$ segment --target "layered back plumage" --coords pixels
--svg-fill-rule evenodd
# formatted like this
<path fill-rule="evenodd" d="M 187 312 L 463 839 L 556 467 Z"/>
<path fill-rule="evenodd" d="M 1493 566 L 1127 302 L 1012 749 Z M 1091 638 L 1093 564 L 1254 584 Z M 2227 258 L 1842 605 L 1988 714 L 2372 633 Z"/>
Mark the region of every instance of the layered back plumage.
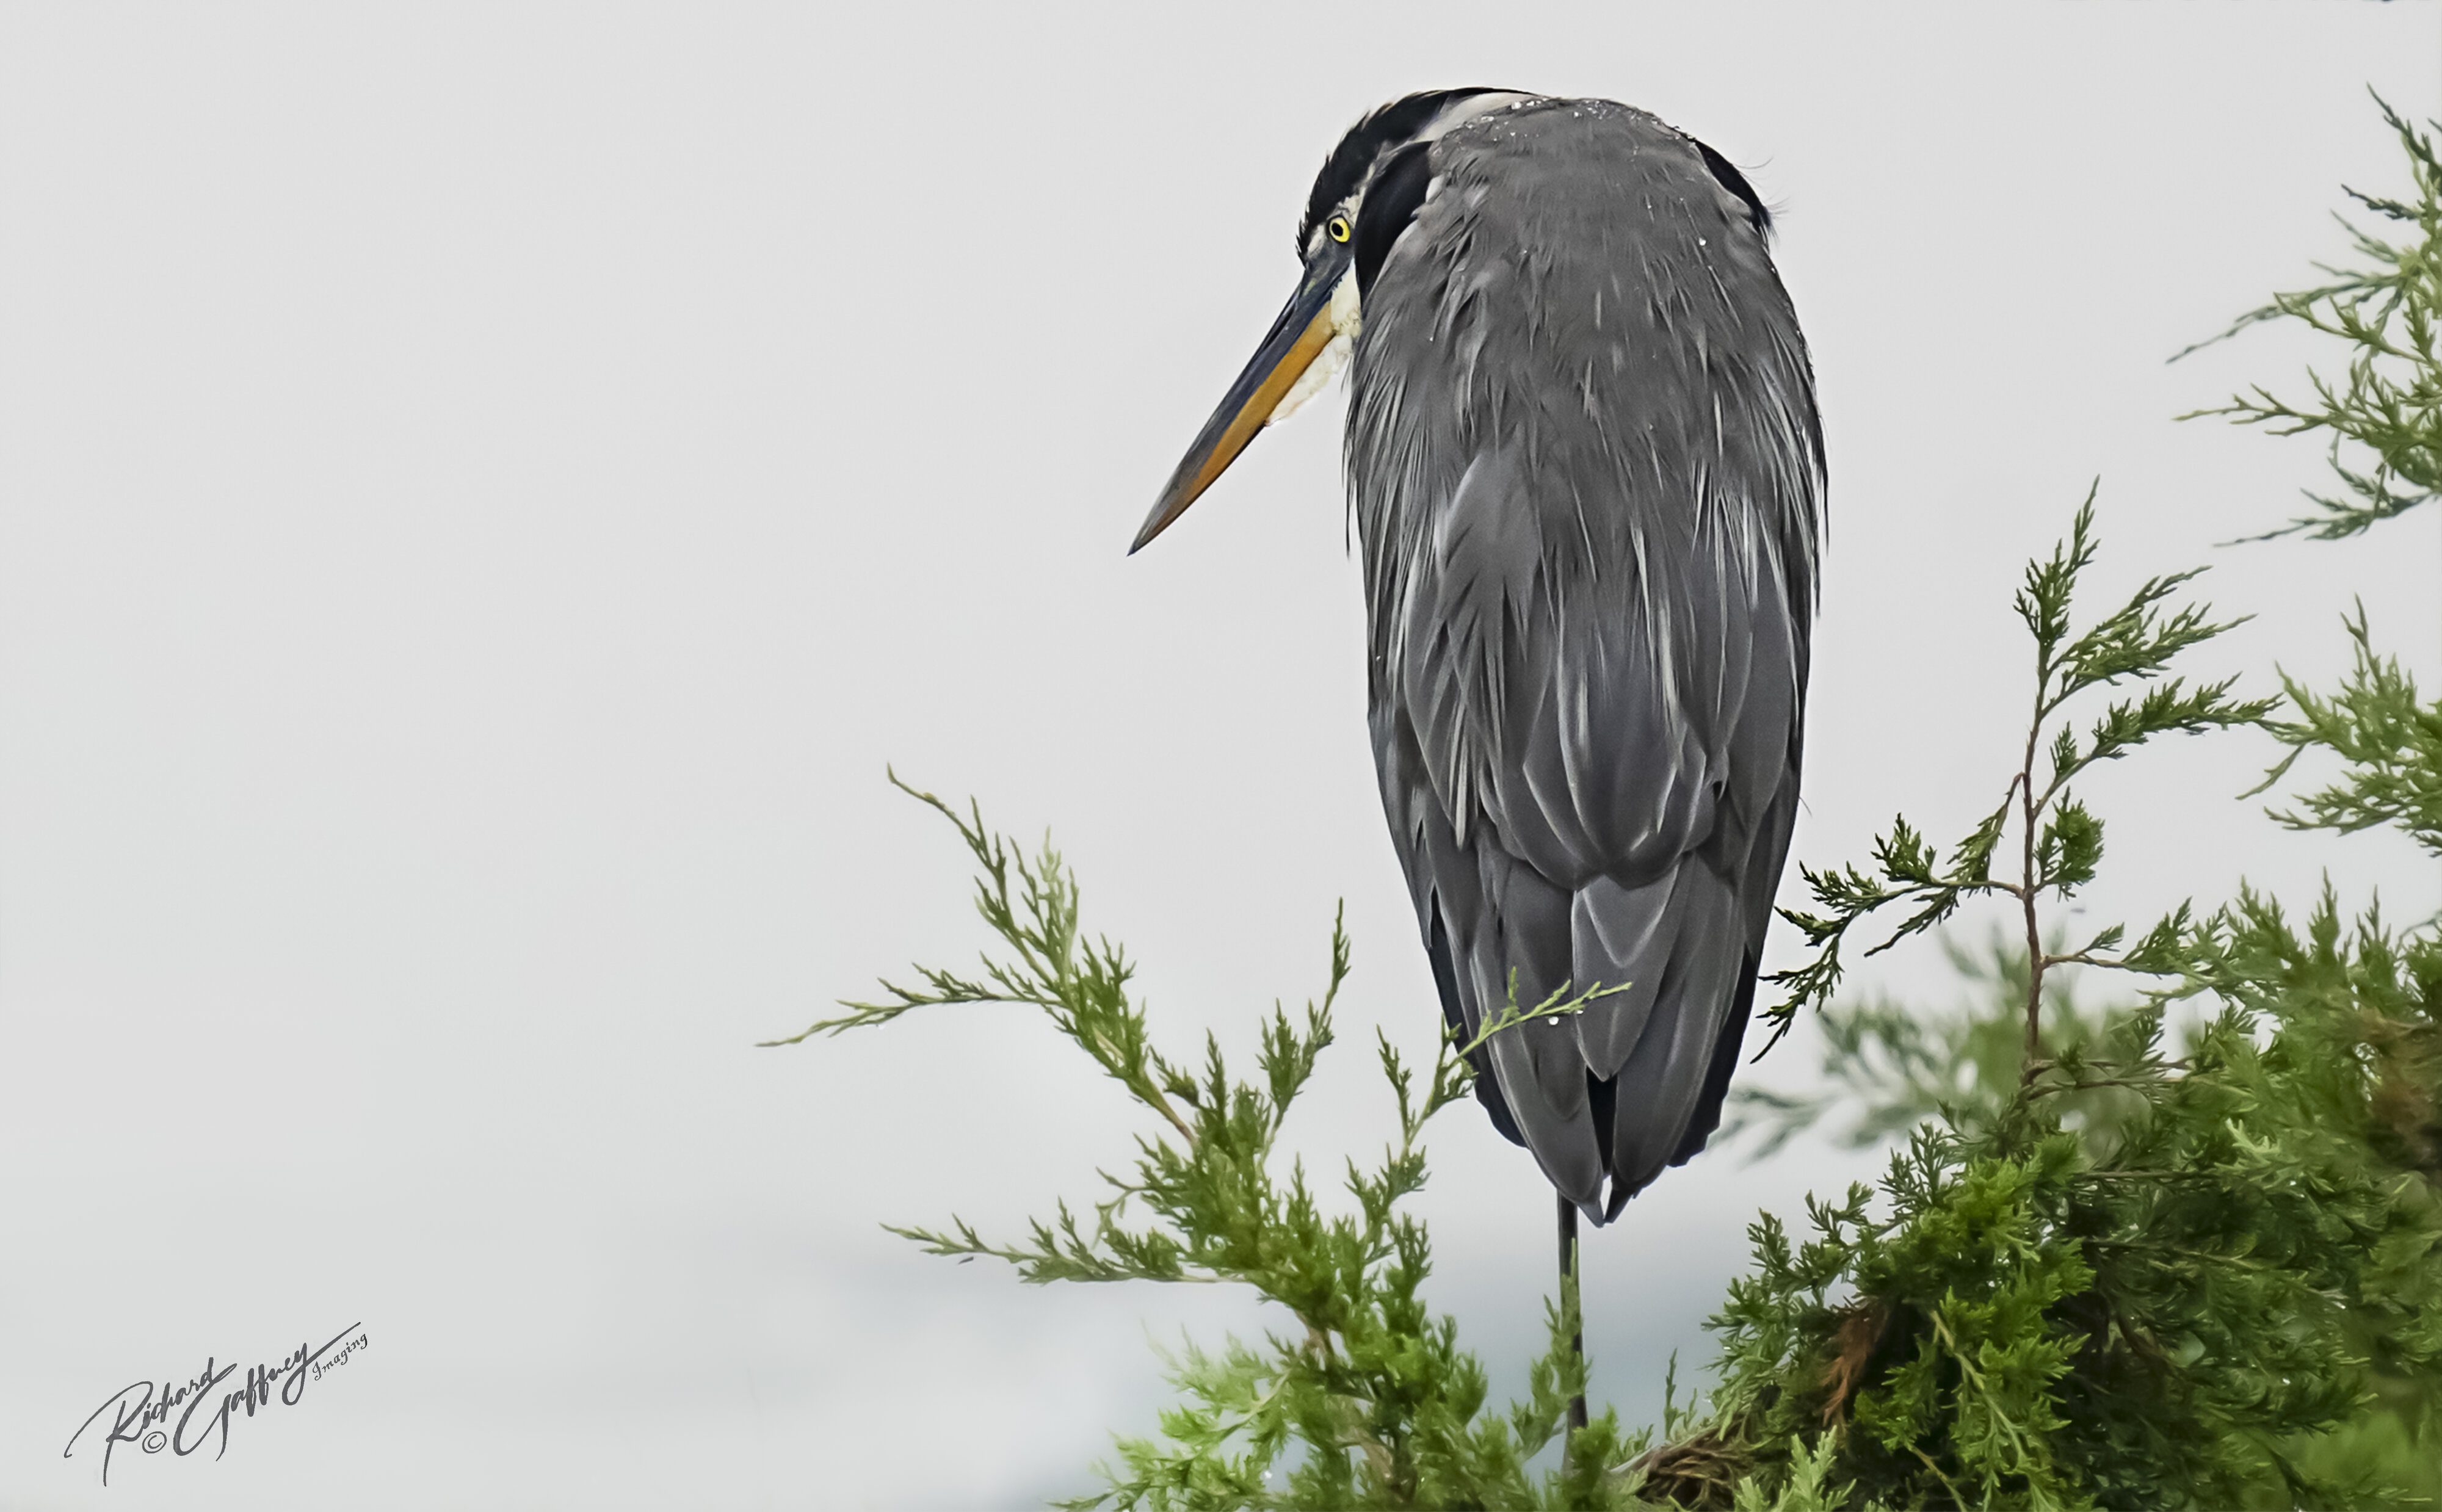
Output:
<path fill-rule="evenodd" d="M 1621 988 L 1572 1019 L 1524 1025 L 1497 1035 L 1480 1057 L 1479 1092 L 1502 1132 L 1528 1146 L 1559 1192 L 1598 1222 L 1707 1139 L 1736 1062 L 1795 815 L 1824 475 L 1822 444 L 1805 343 L 1769 255 L 1761 203 L 1726 161 L 1648 114 L 1608 101 L 1554 100 L 1513 105 L 1465 122 L 1431 144 L 1431 186 L 1366 288 L 1352 373 L 1346 459 L 1368 592 L 1371 728 L 1385 806 L 1449 1020 L 1469 1034 L 1511 997 L 1530 1006 L 1564 986 Z"/>

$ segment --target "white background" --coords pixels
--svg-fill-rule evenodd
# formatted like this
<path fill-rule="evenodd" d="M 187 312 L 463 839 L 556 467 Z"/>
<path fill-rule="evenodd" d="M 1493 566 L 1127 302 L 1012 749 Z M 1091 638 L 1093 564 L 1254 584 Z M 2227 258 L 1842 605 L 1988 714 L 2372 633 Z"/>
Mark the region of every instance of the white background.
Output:
<path fill-rule="evenodd" d="M 1631 100 L 1707 138 L 1783 209 L 1777 256 L 1815 351 L 1834 483 L 1800 858 L 1848 859 L 1895 809 L 1955 830 L 1998 792 L 2025 689 L 2008 589 L 2100 474 L 2107 551 L 2097 590 L 2209 559 L 2214 597 L 2258 619 L 2206 656 L 2212 666 L 2332 670 L 2351 593 L 2429 679 L 2442 675 L 2442 516 L 2406 520 L 2358 545 L 2214 547 L 2290 513 L 2320 448 L 2174 416 L 2259 378 L 2294 391 L 2309 345 L 2263 333 L 2171 368 L 2162 359 L 2340 251 L 2339 188 L 2405 181 L 2364 86 L 2420 115 L 2442 108 L 2442 23 L 2430 4 L 2207 6 L 555 7 L 10 8 L 0 13 L 0 1505 L 54 1508 L 1004 1506 L 1083 1490 L 1112 1429 L 1151 1425 L 1160 1341 L 1278 1324 L 1239 1298 L 1141 1287 L 1048 1292 L 920 1256 L 877 1225 L 965 1215 L 1000 1233 L 1127 1157 L 1126 1108 L 1035 1020 L 975 1008 L 819 1046 L 756 1050 L 910 959 L 959 960 L 978 940 L 949 830 L 883 785 L 884 762 L 1030 836 L 1050 826 L 1086 881 L 1091 921 L 1132 945 L 1162 1030 L 1246 1047 L 1256 1009 L 1314 988 L 1338 898 L 1358 944 L 1339 1051 L 1296 1133 L 1326 1173 L 1388 1118 L 1365 1045 L 1376 1021 L 1421 1054 L 1438 1016 L 1380 819 L 1362 729 L 1358 574 L 1343 549 L 1334 400 L 1270 435 L 1156 549 L 1121 557 L 1145 506 L 1294 278 L 1289 233 L 1319 160 L 1357 113 L 1412 88 L 1474 82 Z M 2226 894 L 2243 871 L 2299 895 L 2322 870 L 2421 918 L 2442 877 L 2392 841 L 2289 838 L 2236 800 L 2268 754 L 2243 736 L 2134 761 L 2093 785 L 2114 846 L 2095 920 Z M 1721 1151 L 1667 1178 L 1590 1246 L 1597 1391 L 1649 1414 L 1670 1348 L 1692 1375 L 1752 1212 L 1873 1171 L 1874 1157 L 1813 1148 L 1759 1168 Z M 1434 1288 L 1508 1389 L 1523 1376 L 1547 1284 L 1549 1196 L 1528 1162 L 1465 1107 L 1436 1128 Z M 226 1459 L 61 1454 L 81 1418 L 125 1382 L 278 1355 L 361 1319 L 372 1347 L 294 1407 L 236 1427 Z M 1803 1045 L 1759 1074 L 1802 1082 Z"/>

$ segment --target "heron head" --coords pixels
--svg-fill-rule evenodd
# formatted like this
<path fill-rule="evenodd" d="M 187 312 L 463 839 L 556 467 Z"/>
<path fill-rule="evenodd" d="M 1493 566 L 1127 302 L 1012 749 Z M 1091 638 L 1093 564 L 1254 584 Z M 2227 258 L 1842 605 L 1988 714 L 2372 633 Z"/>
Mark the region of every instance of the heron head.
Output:
<path fill-rule="evenodd" d="M 1315 180 L 1296 233 L 1303 269 L 1295 291 L 1171 477 L 1130 547 L 1133 555 L 1167 528 L 1228 468 L 1262 428 L 1285 418 L 1328 382 L 1347 361 L 1359 327 L 1362 294 L 1426 194 L 1430 181 L 1429 146 L 1461 121 L 1536 97 L 1509 91 L 1468 88 L 1415 93 L 1373 111 L 1351 128 L 1330 154 Z"/>

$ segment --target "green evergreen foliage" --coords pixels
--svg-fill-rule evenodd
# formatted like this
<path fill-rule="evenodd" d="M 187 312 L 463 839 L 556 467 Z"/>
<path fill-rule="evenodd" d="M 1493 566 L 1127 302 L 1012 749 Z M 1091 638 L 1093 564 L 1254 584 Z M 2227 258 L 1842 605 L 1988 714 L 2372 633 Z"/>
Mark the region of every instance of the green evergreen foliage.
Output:
<path fill-rule="evenodd" d="M 2411 232 L 2410 238 L 2394 244 L 2342 219 L 2364 266 L 2322 269 L 2332 281 L 2307 289 L 2275 295 L 2271 302 L 2245 315 L 2216 341 L 2261 322 L 2288 319 L 2344 341 L 2351 351 L 2344 377 L 2307 374 L 2314 399 L 2292 404 L 2260 386 L 2201 414 L 2226 415 L 2285 434 L 2324 432 L 2331 438 L 2331 466 L 2345 490 L 2342 495 L 2307 495 L 2316 510 L 2278 532 L 2332 539 L 2355 535 L 2442 494 L 2442 374 L 2433 364 L 2438 319 L 2442 319 L 2442 156 L 2433 139 L 2378 98 L 2377 103 L 2408 156 L 2414 193 L 2401 199 L 2344 191 L 2364 209 Z M 2370 463 L 2350 460 L 2370 453 Z"/>
<path fill-rule="evenodd" d="M 933 796 L 977 865 L 976 907 L 999 945 L 973 975 L 932 969 L 795 1039 L 963 1002 L 1030 1005 L 1123 1090 L 1138 1111 L 1136 1159 L 1087 1214 L 1064 1205 L 1017 1243 L 990 1240 L 966 1224 L 898 1230 L 937 1255 L 1002 1259 L 1028 1280 L 1246 1284 L 1280 1310 L 1280 1332 L 1172 1358 L 1180 1397 L 1153 1439 L 1122 1441 L 1103 1492 L 1072 1504 L 1132 1507 L 1675 1507 L 1757 1512 L 2415 1505 L 2442 1490 L 2442 921 L 2399 924 L 2326 888 L 2300 910 L 2250 888 L 2218 906 L 2165 898 L 2156 921 L 2067 937 L 2065 908 L 2106 864 L 2106 818 L 2086 782 L 2104 761 L 2168 759 L 2166 737 L 2257 727 L 2287 747 L 2267 790 L 2307 756 L 2329 780 L 2273 801 L 2279 823 L 2334 834 L 2386 828 L 2442 854 L 2442 714 L 2353 617 L 2354 668 L 2329 692 L 2284 677 L 2279 701 L 2178 673 L 2180 658 L 2229 627 L 2188 596 L 2196 573 L 2160 574 L 2089 619 L 2081 593 L 2101 549 L 2090 493 L 2056 551 L 2030 564 L 2014 606 L 2031 647 L 2026 725 L 1993 735 L 1996 806 L 1940 844 L 1902 814 L 1858 864 L 1803 868 L 1802 960 L 1777 975 L 1779 1028 L 1812 1012 L 1824 1030 L 1825 1091 L 1741 1091 L 1734 1119 L 1771 1144 L 1842 1117 L 1850 1145 L 1904 1139 L 1880 1184 L 1811 1203 L 1801 1230 L 1766 1213 L 1751 1229 L 1755 1260 L 1710 1322 L 1722 1351 L 1701 1400 L 1669 1403 L 1658 1430 L 1625 1429 L 1609 1411 L 1570 1433 L 1577 1299 L 1559 1295 L 1525 1400 L 1491 1406 L 1485 1367 L 1423 1299 L 1430 1236 L 1404 1205 L 1426 1181 L 1425 1126 L 1467 1089 L 1467 1046 L 1446 1045 L 1421 1072 L 1377 1038 L 1394 1123 L 1379 1161 L 1349 1164 L 1336 1193 L 1314 1186 L 1283 1132 L 1332 1034 L 1349 943 L 1335 927 L 1325 993 L 1297 1015 L 1273 1006 L 1249 1076 L 1232 1072 L 1216 1041 L 1184 1060 L 1157 1045 L 1121 949 L 1084 929 L 1076 880 L 1048 846 L 1032 856 Z M 2325 537 L 2365 530 L 2442 492 L 2442 363 L 2433 322 L 2442 293 L 2442 173 L 2431 139 L 2384 110 L 2407 149 L 2417 197 L 2360 203 L 2415 230 L 2415 243 L 2358 242 L 2372 265 L 2250 317 L 2296 319 L 2350 343 L 2347 378 L 2314 382 L 2318 405 L 2290 410 L 2261 391 L 2226 410 L 2242 421 L 2331 432 L 2345 494 L 2293 529 Z M 1931 934 L 1950 951 L 1971 992 L 1942 1013 L 1838 995 L 1849 962 Z M 1979 954 L 1934 930 L 1975 909 L 1997 910 L 2010 931 Z M 1583 1007 L 1582 998 L 1507 1009 L 1484 1035 Z M 2118 984 L 2100 1007 L 2078 1003 L 2071 978 Z M 2343 442 L 2378 458 L 2351 471 Z"/>
<path fill-rule="evenodd" d="M 1763 1158 L 1839 1114 L 1845 1126 L 1827 1132 L 1849 1149 L 1880 1146 L 1935 1120 L 1963 1127 L 1991 1128 L 2017 1093 L 2024 1054 L 2024 1015 L 2030 989 L 2029 957 L 2023 944 L 1996 932 L 1979 950 L 1948 934 L 1936 940 L 1970 995 L 1933 1012 L 1881 993 L 1834 999 L 1814 1020 L 1825 1043 L 1818 1087 L 1802 1093 L 1756 1084 L 1751 1078 L 1733 1086 L 1720 1140 L 1726 1145 L 1752 1132 L 1751 1157 Z M 2120 1033 L 2129 1009 L 2126 1003 L 2088 1007 L 2075 993 L 2073 966 L 2056 966 L 2044 978 L 2042 1016 L 2048 1044 L 2090 1058 Z M 2107 1139 L 2133 1108 L 2135 1094 L 2123 1087 L 2093 1085 L 2061 1092 L 2057 1102 L 2065 1123 L 2090 1139 Z"/>
<path fill-rule="evenodd" d="M 2442 702 L 2420 703 L 2415 685 L 2395 658 L 2378 656 L 2374 650 L 2363 607 L 2345 625 L 2354 646 L 2353 668 L 2337 691 L 2326 697 L 2285 675 L 2282 682 L 2297 719 L 2269 726 L 2293 752 L 2268 778 L 2267 786 L 2286 775 L 2296 756 L 2316 749 L 2337 756 L 2345 765 L 2340 780 L 2299 798 L 2302 809 L 2276 815 L 2290 829 L 2325 829 L 2345 832 L 2390 825 L 2403 830 L 2428 850 L 2442 856 Z"/>
<path fill-rule="evenodd" d="M 2114 955 L 2126 932 L 2113 925 L 2078 949 L 2054 955 L 2043 947 L 2039 913 L 2047 899 L 2066 901 L 2094 878 L 2103 855 L 2103 821 L 2071 792 L 2071 784 L 2102 761 L 2121 759 L 2160 736 L 2261 722 L 2273 707 L 2271 701 L 2233 701 L 2234 679 L 2195 687 L 2163 672 L 2177 656 L 2234 625 L 2212 623 L 2205 607 L 2171 602 L 2197 570 L 2148 579 L 2123 605 L 2072 635 L 2069 612 L 2076 583 L 2097 556 L 2092 491 L 2074 516 L 2071 536 L 2047 559 L 2031 563 L 2014 607 L 2034 642 L 2032 716 L 2025 736 L 2024 755 L 1996 807 L 1949 849 L 1947 862 L 1903 815 L 1875 842 L 1869 867 L 1799 868 L 1816 912 L 1784 909 L 1810 947 L 1810 958 L 1769 978 L 1790 991 L 1767 1014 L 1783 1032 L 1800 1011 L 1829 1004 L 1846 971 L 1842 951 L 1851 930 L 1894 905 L 1908 911 L 1868 956 L 1946 921 L 1964 902 L 2004 896 L 2019 904 L 2032 965 L 2026 1012 L 2026 1047 L 2033 1074 L 2044 975 L 2055 965 L 2079 964 L 2141 971 L 2161 967 L 2189 921 L 2185 908 L 2160 921 L 2125 954 Z M 2083 694 L 2132 685 L 2137 696 L 2111 700 L 2083 735 L 2065 713 Z M 1996 873 L 1996 852 L 2014 821 L 2020 844 L 2015 872 Z"/>
<path fill-rule="evenodd" d="M 2328 898 L 2299 930 L 2254 894 L 2202 917 L 2181 904 L 2124 949 L 2117 925 L 2075 948 L 2045 947 L 2045 909 L 2091 881 L 2103 860 L 2102 822 L 2071 788 L 2093 766 L 2168 734 L 2264 720 L 2270 706 L 2171 678 L 2173 660 L 2217 629 L 2199 610 L 2171 604 L 2180 577 L 2156 579 L 2084 633 L 2071 630 L 2075 587 L 2095 556 L 2089 505 L 2059 551 L 2032 566 L 2017 606 L 2034 648 L 2034 714 L 2003 813 L 1977 824 L 1942 861 L 1904 818 L 1875 847 L 1873 865 L 1808 871 L 1814 911 L 1793 913 L 1815 955 L 1781 976 L 1801 1007 L 1829 994 L 1842 943 L 1885 908 L 1904 915 L 1884 944 L 1930 927 L 1964 900 L 1996 895 L 2023 920 L 2025 968 L 1986 974 L 2027 982 L 2019 1000 L 1934 1032 L 1890 1008 L 1833 1015 L 1831 1057 L 1880 1121 L 1921 1109 L 1939 1075 L 1927 1042 L 1972 1049 L 1881 1186 L 1813 1209 L 1803 1243 L 1768 1218 L 1756 1229 L 1757 1263 L 1715 1322 L 1726 1348 L 1711 1432 L 1753 1447 L 1752 1473 L 1773 1485 L 1792 1439 L 1834 1436 L 1847 1483 L 1891 1506 L 2358 1506 L 2385 1490 L 2378 1466 L 2315 1452 L 2364 1416 L 2379 1370 L 2427 1395 L 2442 1375 L 2442 1217 L 2429 1174 L 2405 1163 L 2438 1069 L 2429 1047 L 2442 1005 L 2442 949 L 2364 920 L 2347 933 Z M 2046 977 L 2073 965 L 2139 976 L 2141 1000 L 2057 1031 L 2043 1011 Z M 2211 1011 L 2176 1057 L 2165 1049 L 2164 1014 L 2180 1002 Z M 2080 737 L 2069 706 L 2082 693 L 2123 688 Z M 2063 1099 L 2104 1092 L 2117 1100 L 2105 1118 L 2065 1119 Z M 2022 1035 L 2019 1064 L 2009 1068 L 1995 1042 Z M 1787 1125 L 1813 1109 L 1767 1104 Z"/>
<path fill-rule="evenodd" d="M 859 1003 L 780 1044 L 885 1023 L 913 1009 L 989 1001 L 1035 1007 L 1148 1115 L 1130 1175 L 1103 1175 L 1111 1193 L 1085 1219 L 1063 1203 L 1020 1244 L 993 1244 L 957 1219 L 948 1230 L 893 1229 L 936 1255 L 1006 1260 L 1028 1281 L 1241 1283 L 1284 1308 L 1298 1327 L 1255 1348 L 1232 1339 L 1217 1354 L 1191 1348 L 1169 1363 L 1186 1402 L 1162 1415 L 1163 1441 L 1123 1440 L 1108 1492 L 1067 1504 L 1157 1508 L 1380 1505 L 1431 1507 L 1629 1506 L 1632 1478 L 1607 1474 L 1640 1448 L 1607 1412 L 1573 1433 L 1563 1464 L 1535 1471 L 1528 1463 L 1563 1434 L 1571 1398 L 1584 1392 L 1576 1297 L 1565 1294 L 1549 1306 L 1550 1348 L 1532 1369 L 1528 1399 L 1490 1412 L 1483 1365 L 1457 1344 L 1455 1321 L 1433 1314 L 1418 1296 L 1431 1261 L 1425 1227 L 1399 1208 L 1425 1183 L 1424 1125 L 1469 1089 L 1468 1046 L 1445 1045 L 1422 1081 L 1385 1037 L 1376 1043 L 1398 1133 L 1376 1166 L 1348 1165 L 1342 1184 L 1354 1210 L 1327 1213 L 1300 1159 L 1281 1149 L 1282 1125 L 1334 1036 L 1332 1008 L 1349 969 L 1349 940 L 1335 923 L 1325 993 L 1295 1018 L 1276 1004 L 1263 1029 L 1254 1079 L 1233 1077 L 1217 1041 L 1208 1035 L 1199 1062 L 1172 1059 L 1157 1047 L 1130 984 L 1135 970 L 1119 946 L 1085 933 L 1075 876 L 1048 843 L 1033 856 L 936 797 L 898 784 L 955 825 L 978 870 L 975 905 L 1004 950 L 973 975 L 920 967 L 920 987 L 884 986 L 885 1002 Z M 1481 1037 L 1582 1008 L 1591 993 L 1496 1014 Z"/>

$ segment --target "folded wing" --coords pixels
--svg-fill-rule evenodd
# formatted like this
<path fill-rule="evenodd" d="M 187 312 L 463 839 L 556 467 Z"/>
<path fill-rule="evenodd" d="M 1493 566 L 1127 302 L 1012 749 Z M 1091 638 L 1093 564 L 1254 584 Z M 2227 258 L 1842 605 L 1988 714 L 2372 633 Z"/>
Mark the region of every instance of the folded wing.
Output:
<path fill-rule="evenodd" d="M 1435 186 L 1367 295 L 1348 441 L 1353 500 L 1364 539 L 1372 655 L 1371 723 L 1385 805 L 1449 1017 L 1470 1031 L 1512 998 L 1529 1006 L 1560 990 L 1615 989 L 1574 1019 L 1523 1026 L 1494 1037 L 1478 1087 L 1503 1131 L 1531 1148 L 1557 1187 L 1597 1219 L 1699 1147 L 1714 1126 L 1752 999 L 1762 940 L 1795 815 L 1821 477 L 1821 447 L 1803 344 L 1747 202 L 1722 183 L 1695 144 L 1640 112 L 1592 101 L 1561 101 L 1462 127 L 1434 147 Z"/>

